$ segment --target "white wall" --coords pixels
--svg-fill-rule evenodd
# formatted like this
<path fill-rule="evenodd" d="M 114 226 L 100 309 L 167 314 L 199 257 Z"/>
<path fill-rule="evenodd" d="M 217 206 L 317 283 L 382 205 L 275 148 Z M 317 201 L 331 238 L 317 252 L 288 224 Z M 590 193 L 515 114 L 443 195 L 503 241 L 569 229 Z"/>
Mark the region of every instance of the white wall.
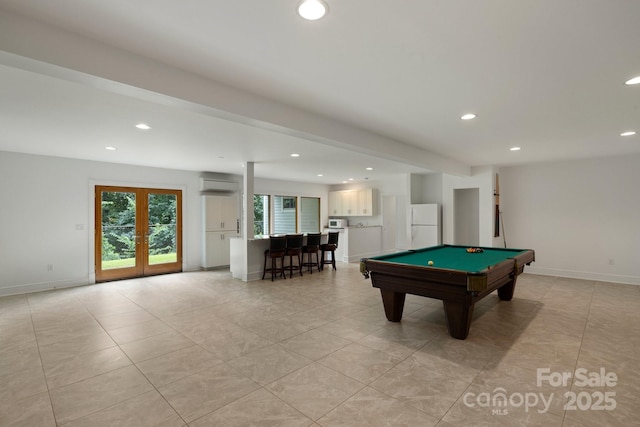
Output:
<path fill-rule="evenodd" d="M 535 273 L 625 283 L 640 284 L 640 155 L 553 163 L 505 168 L 500 169 L 501 206 L 508 247 L 530 248 L 536 250 L 536 260 L 528 271 Z"/>
<path fill-rule="evenodd" d="M 198 187 L 198 173 L 31 155 L 0 152 L 0 195 L 1 199 L 0 220 L 0 295 L 19 293 L 91 283 L 95 273 L 93 262 L 93 227 L 94 223 L 93 186 L 99 184 L 183 189 L 183 269 L 188 270 L 198 269 L 200 262 L 201 223 L 200 201 Z M 53 264 L 53 271 L 48 271 L 48 264 Z"/>
<path fill-rule="evenodd" d="M 409 174 L 410 200 L 410 204 L 426 204 L 435 203 L 442 204 L 442 193 L 443 189 L 442 182 L 442 173 L 429 173 L 427 174 Z"/>

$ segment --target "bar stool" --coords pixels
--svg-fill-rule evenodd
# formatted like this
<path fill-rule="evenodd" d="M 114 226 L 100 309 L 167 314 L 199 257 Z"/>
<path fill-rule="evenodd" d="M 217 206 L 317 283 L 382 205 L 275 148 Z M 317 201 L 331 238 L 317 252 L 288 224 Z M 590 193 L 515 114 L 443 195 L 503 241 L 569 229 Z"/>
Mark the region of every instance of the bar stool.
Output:
<path fill-rule="evenodd" d="M 335 257 L 335 251 L 338 246 L 339 232 L 328 232 L 328 240 L 326 244 L 320 244 L 321 255 L 321 259 L 320 263 L 321 267 L 321 270 L 323 270 L 325 264 L 331 264 L 334 270 L 336 270 Z M 325 259 L 325 252 L 330 252 L 331 256 L 330 260 Z"/>
<path fill-rule="evenodd" d="M 307 233 L 307 243 L 302 248 L 302 266 L 306 266 L 308 271 L 312 274 L 314 265 L 320 271 L 319 255 L 318 255 L 321 239 L 321 233 Z M 314 263 L 312 257 L 314 253 L 315 255 L 316 261 Z M 305 254 L 307 254 L 307 260 L 305 263 Z"/>
<path fill-rule="evenodd" d="M 303 234 L 294 234 L 292 235 L 286 235 L 286 244 L 285 259 L 288 255 L 289 259 L 289 264 L 284 266 L 284 270 L 288 270 L 290 273 L 290 279 L 294 270 L 298 270 L 302 277 L 302 264 L 301 255 L 303 243 Z M 298 265 L 294 265 L 292 261 L 294 256 L 296 256 L 298 261 Z"/>
<path fill-rule="evenodd" d="M 264 266 L 262 280 L 264 278 L 267 271 L 271 271 L 271 280 L 273 281 L 278 273 L 281 277 L 286 278 L 284 266 L 284 258 L 286 247 L 286 236 L 270 236 L 269 240 L 270 242 L 270 248 L 264 251 Z M 267 259 L 271 258 L 271 267 L 267 269 Z M 280 258 L 280 266 L 278 267 L 278 260 Z"/>

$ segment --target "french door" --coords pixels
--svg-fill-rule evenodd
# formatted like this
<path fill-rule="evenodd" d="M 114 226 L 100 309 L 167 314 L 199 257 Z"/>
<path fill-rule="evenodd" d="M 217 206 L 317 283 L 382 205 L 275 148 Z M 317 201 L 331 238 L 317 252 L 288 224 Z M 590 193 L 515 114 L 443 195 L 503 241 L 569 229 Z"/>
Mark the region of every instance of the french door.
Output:
<path fill-rule="evenodd" d="M 182 270 L 182 235 L 181 190 L 171 190 L 125 187 L 95 186 L 95 269 L 97 282 L 137 277 L 165 273 L 178 272 Z"/>

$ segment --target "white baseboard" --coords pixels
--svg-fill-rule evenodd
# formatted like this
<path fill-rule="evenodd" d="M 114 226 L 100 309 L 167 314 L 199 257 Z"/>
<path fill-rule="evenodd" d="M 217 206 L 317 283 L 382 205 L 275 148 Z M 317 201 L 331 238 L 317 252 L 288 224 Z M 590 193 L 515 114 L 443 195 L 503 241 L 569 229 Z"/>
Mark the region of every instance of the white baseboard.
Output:
<path fill-rule="evenodd" d="M 640 285 L 640 277 L 620 275 L 606 274 L 591 272 L 573 271 L 569 270 L 542 268 L 529 266 L 525 266 L 525 272 L 527 273 L 548 276 L 589 280 L 604 282 L 618 283 L 623 284 Z"/>
<path fill-rule="evenodd" d="M 622 284 L 640 285 L 640 277 L 576 271 L 557 269 L 542 268 L 526 266 L 524 271 L 530 274 L 579 279 Z M 56 282 L 51 282 L 19 285 L 0 288 L 0 297 L 46 291 L 87 285 L 95 283 L 90 277 L 87 278 L 64 280 Z M 246 282 L 251 281 L 261 280 L 262 276 L 262 271 L 254 271 L 239 279 Z M 378 255 L 380 254 L 363 254 L 353 257 L 351 262 L 358 262 L 360 258 L 364 258 Z M 199 267 L 190 266 L 187 271 L 199 271 Z"/>
<path fill-rule="evenodd" d="M 87 285 L 91 284 L 89 278 L 85 278 L 81 279 L 67 280 L 62 281 L 19 285 L 0 288 L 0 297 L 5 296 L 23 294 L 53 290 Z"/>

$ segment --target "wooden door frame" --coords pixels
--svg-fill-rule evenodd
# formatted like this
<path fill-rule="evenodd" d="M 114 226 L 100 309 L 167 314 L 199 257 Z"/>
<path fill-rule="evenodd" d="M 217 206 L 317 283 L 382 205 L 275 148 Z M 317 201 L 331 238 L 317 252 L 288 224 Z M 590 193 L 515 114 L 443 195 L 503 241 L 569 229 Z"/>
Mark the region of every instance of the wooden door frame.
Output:
<path fill-rule="evenodd" d="M 183 271 L 183 239 L 182 212 L 183 208 L 182 195 L 185 189 L 172 189 L 162 188 L 93 184 L 94 212 L 93 264 L 95 278 L 95 282 L 99 282 Z M 136 266 L 129 268 L 102 271 L 101 266 L 102 235 L 101 228 L 102 206 L 100 193 L 105 191 L 136 193 Z M 177 259 L 175 263 L 170 263 L 150 265 L 148 261 L 148 194 L 176 194 L 176 233 Z"/>

